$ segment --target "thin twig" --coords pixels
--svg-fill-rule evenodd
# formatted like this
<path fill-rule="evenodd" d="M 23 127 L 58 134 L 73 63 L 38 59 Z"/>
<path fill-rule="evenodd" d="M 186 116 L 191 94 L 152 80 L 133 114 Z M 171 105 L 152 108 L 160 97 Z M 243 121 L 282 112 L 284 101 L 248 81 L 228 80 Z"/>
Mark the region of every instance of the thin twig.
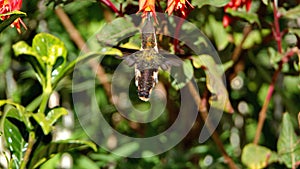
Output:
<path fill-rule="evenodd" d="M 78 48 L 82 50 L 85 53 L 87 53 L 91 50 L 85 45 L 85 41 L 84 40 L 70 19 L 61 7 L 57 7 L 55 11 L 56 14 L 65 28 L 66 30 L 69 34 L 70 38 L 74 41 Z M 97 77 L 98 79 L 103 86 L 104 89 L 110 101 L 112 101 L 111 98 L 111 86 L 108 79 L 102 66 L 98 64 L 95 60 L 90 60 L 89 63 L 90 66 L 95 73 L 96 71 Z"/>
<path fill-rule="evenodd" d="M 103 3 L 105 5 L 109 8 L 115 13 L 119 16 L 121 17 L 125 15 L 122 13 L 122 3 L 120 6 L 120 10 L 118 10 L 114 4 L 109 0 L 99 0 L 99 2 Z"/>
<path fill-rule="evenodd" d="M 29 160 L 29 158 L 31 154 L 33 147 L 36 141 L 35 136 L 35 132 L 33 131 L 32 130 L 29 134 L 28 145 L 24 155 L 24 157 L 21 163 L 20 169 L 25 169 L 27 164 Z"/>
<path fill-rule="evenodd" d="M 243 48 L 242 47 L 245 41 L 250 33 L 252 29 L 252 26 L 250 25 L 246 25 L 243 30 L 243 37 L 240 43 L 235 48 L 232 55 L 232 59 L 235 63 L 236 62 L 238 61 Z"/>
<path fill-rule="evenodd" d="M 274 24 L 273 35 L 277 43 L 278 51 L 281 55 L 283 51 L 282 50 L 282 44 L 281 46 L 282 36 L 280 30 L 279 22 L 280 14 L 277 9 L 277 5 L 275 1 L 275 0 L 273 2 L 273 8 L 274 20 Z"/>
<path fill-rule="evenodd" d="M 261 133 L 266 116 L 268 106 L 271 99 L 278 76 L 282 69 L 284 63 L 288 62 L 288 61 L 294 54 L 299 52 L 299 50 L 297 47 L 293 47 L 295 48 L 289 49 L 291 50 L 284 55 L 279 63 L 278 69 L 274 72 L 271 83 L 268 90 L 266 97 L 264 101 L 263 106 L 260 112 L 259 113 L 259 118 L 258 125 L 256 130 L 255 137 L 253 143 L 256 144 L 258 143 Z"/>
<path fill-rule="evenodd" d="M 190 91 L 195 101 L 198 105 L 198 110 L 203 120 L 207 120 L 207 126 L 206 126 L 212 134 L 212 138 L 221 152 L 223 157 L 224 157 L 225 161 L 228 165 L 230 169 L 237 169 L 237 167 L 233 160 L 231 158 L 227 153 L 222 142 L 219 137 L 218 133 L 214 130 L 212 128 L 210 120 L 208 117 L 208 113 L 207 110 L 206 105 L 203 105 L 202 101 L 199 95 L 199 94 L 195 88 L 195 86 L 190 82 L 187 83 L 187 84 Z"/>
<path fill-rule="evenodd" d="M 253 141 L 254 144 L 258 144 L 258 143 L 261 133 L 266 116 L 268 106 L 272 97 L 274 89 L 275 84 L 277 80 L 278 76 L 282 69 L 284 63 L 286 63 L 292 55 L 296 52 L 298 52 L 298 49 L 293 48 L 283 56 L 276 71 L 274 72 L 270 86 L 269 86 L 267 94 L 263 104 L 263 106 L 259 113 L 258 125 L 256 130 L 255 137 Z M 272 30 L 273 31 L 273 35 L 277 44 L 277 49 L 280 54 L 282 54 L 282 45 L 281 40 L 282 42 L 282 37 L 279 25 L 279 22 L 280 14 L 277 9 L 277 1 L 273 1 L 274 27 Z"/>

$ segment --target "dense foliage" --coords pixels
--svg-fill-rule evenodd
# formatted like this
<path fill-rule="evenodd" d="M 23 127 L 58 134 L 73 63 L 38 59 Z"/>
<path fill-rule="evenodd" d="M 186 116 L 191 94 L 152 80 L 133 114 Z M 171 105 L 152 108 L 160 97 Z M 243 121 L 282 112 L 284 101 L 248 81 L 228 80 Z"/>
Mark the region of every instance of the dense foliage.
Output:
<path fill-rule="evenodd" d="M 0 0 L 0 86 L 1 140 L 0 168 L 72 168 L 76 169 L 119 168 L 250 168 L 297 168 L 300 164 L 300 141 L 299 136 L 300 116 L 300 76 L 300 4 L 299 0 L 282 1 L 252 0 L 141 0 L 137 1 L 123 0 L 50 0 L 46 1 L 30 0 Z M 179 57 L 183 63 L 170 71 L 171 77 L 164 70 L 160 70 L 158 87 L 166 97 L 165 109 L 160 115 L 158 107 L 138 117 L 145 119 L 156 116 L 150 123 L 139 123 L 128 119 L 121 115 L 117 106 L 132 103 L 136 109 L 146 110 L 151 108 L 150 103 L 139 100 L 134 82 L 127 83 L 117 78 L 117 85 L 128 85 L 129 98 L 115 97 L 112 90 L 113 75 L 118 66 L 127 55 L 140 49 L 140 41 L 139 26 L 149 11 L 153 15 L 159 48 Z M 97 120 L 97 110 L 100 109 L 103 116 L 112 128 L 123 134 L 133 137 L 142 138 L 156 136 L 168 129 L 176 120 L 181 104 L 181 90 L 187 91 L 191 100 L 197 104 L 198 108 L 196 117 L 187 135 L 169 150 L 157 155 L 150 151 L 144 152 L 144 158 L 130 158 L 140 148 L 138 143 L 133 142 L 122 145 L 118 137 L 112 134 L 108 138 L 106 146 L 99 145 L 96 139 L 102 136 L 99 131 L 105 127 L 104 122 Z M 77 104 L 74 93 L 79 93 L 91 89 L 93 93 L 87 92 L 88 99 L 82 98 L 84 104 Z M 210 128 L 216 128 L 209 139 L 201 141 L 201 130 L 206 127 L 211 132 Z M 221 121 L 214 127 L 208 118 L 212 109 L 216 109 L 220 114 L 213 117 Z M 89 65 L 89 69 L 79 70 L 77 66 L 83 64 Z M 182 116 L 192 117 L 188 107 Z M 168 140 L 167 144 L 173 144 L 172 140 Z M 79 79 L 79 75 L 87 79 Z"/>

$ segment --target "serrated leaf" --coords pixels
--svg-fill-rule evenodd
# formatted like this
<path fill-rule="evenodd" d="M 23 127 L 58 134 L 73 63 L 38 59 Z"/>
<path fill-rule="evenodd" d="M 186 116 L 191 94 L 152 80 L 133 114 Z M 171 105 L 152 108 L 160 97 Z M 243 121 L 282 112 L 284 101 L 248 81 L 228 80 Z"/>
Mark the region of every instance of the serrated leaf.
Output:
<path fill-rule="evenodd" d="M 216 44 L 218 50 L 222 50 L 227 46 L 229 42 L 228 39 L 228 35 L 222 23 L 223 22 L 220 22 L 216 21 L 215 16 L 211 15 L 208 18 L 208 24 L 211 31 L 211 33 Z"/>
<path fill-rule="evenodd" d="M 253 169 L 259 169 L 264 168 L 269 164 L 278 161 L 278 157 L 276 153 L 265 147 L 257 145 L 250 143 L 252 144 L 248 144 L 243 148 L 242 153 L 242 163 L 246 165 L 248 168 Z"/>
<path fill-rule="evenodd" d="M 68 114 L 68 112 L 65 108 L 59 107 L 61 108 L 55 108 L 49 111 L 46 117 L 44 114 L 38 113 L 33 114 L 34 119 L 36 120 L 41 127 L 45 135 L 48 135 L 51 131 L 53 126 L 52 125 L 62 116 Z"/>
<path fill-rule="evenodd" d="M 215 95 L 215 97 L 210 98 L 210 105 L 221 110 L 225 110 L 226 112 L 233 113 L 234 110 L 230 102 L 227 90 L 223 83 L 222 76 L 223 72 L 215 62 L 211 55 L 201 55 L 199 56 L 193 56 L 192 58 L 193 64 L 195 68 L 203 68 L 206 74 L 206 85 L 208 89 L 211 93 Z"/>
<path fill-rule="evenodd" d="M 280 11 L 283 16 L 290 19 L 298 19 L 300 16 L 300 5 L 297 6 L 286 11 L 285 11 L 282 7 Z"/>
<path fill-rule="evenodd" d="M 135 34 L 138 32 L 138 28 L 127 18 L 121 17 L 123 18 L 118 18 L 109 23 L 103 27 L 97 36 L 98 37 L 98 41 L 104 46 L 114 46 L 122 40 Z"/>
<path fill-rule="evenodd" d="M 79 140 L 61 140 L 63 141 L 58 141 L 52 142 L 46 145 L 40 146 L 39 146 L 37 150 L 33 152 L 33 154 L 32 159 L 31 159 L 29 164 L 29 168 L 37 168 L 42 164 L 55 155 L 58 154 L 75 150 L 79 150 L 87 148 L 90 148 L 94 150 L 95 151 L 97 151 L 97 148 L 95 144 L 89 141 Z"/>
<path fill-rule="evenodd" d="M 254 23 L 258 23 L 256 24 L 260 25 L 259 19 L 257 14 L 255 13 L 248 12 L 246 11 L 242 11 L 234 10 L 230 8 L 227 8 L 226 10 L 226 14 L 227 13 L 233 16 L 244 19 L 250 23 L 252 24 Z"/>
<path fill-rule="evenodd" d="M 205 5 L 209 5 L 217 7 L 222 7 L 229 3 L 231 1 L 229 0 L 193 0 L 191 1 L 192 5 L 197 6 L 200 8 Z"/>
<path fill-rule="evenodd" d="M 26 150 L 26 143 L 21 134 L 18 128 L 12 123 L 9 120 L 5 119 L 4 124 L 4 135 L 6 142 L 8 148 L 12 154 L 13 161 L 17 169 L 19 168 L 21 163 L 23 159 L 23 155 L 25 150 Z"/>
<path fill-rule="evenodd" d="M 193 67 L 190 61 L 191 60 L 185 60 L 182 65 L 178 66 L 173 66 L 171 70 L 171 73 L 173 80 L 171 83 L 172 86 L 177 90 L 178 90 L 184 87 L 188 81 L 189 82 L 192 78 L 194 73 Z"/>
<path fill-rule="evenodd" d="M 280 132 L 279 138 L 277 144 L 277 148 L 278 154 L 280 158 L 280 161 L 285 164 L 288 168 L 292 168 L 295 167 L 297 166 L 295 165 L 300 163 L 300 149 L 299 138 L 297 138 L 296 134 L 295 134 L 291 119 L 289 114 L 287 113 L 286 112 L 283 116 L 282 125 Z"/>
<path fill-rule="evenodd" d="M 0 14 L 0 18 L 2 16 L 6 16 L 10 15 L 11 16 L 7 19 L 3 21 L 1 19 L 0 21 L 0 32 L 1 32 L 7 27 L 13 23 L 17 18 L 24 17 L 26 16 L 26 13 L 20 11 L 14 10 L 16 11 L 6 13 L 4 14 Z"/>

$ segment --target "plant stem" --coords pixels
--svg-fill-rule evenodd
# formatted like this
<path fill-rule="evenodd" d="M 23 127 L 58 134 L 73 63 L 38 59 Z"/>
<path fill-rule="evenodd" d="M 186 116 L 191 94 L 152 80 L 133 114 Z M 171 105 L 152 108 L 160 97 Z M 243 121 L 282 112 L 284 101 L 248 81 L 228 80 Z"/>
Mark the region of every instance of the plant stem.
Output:
<path fill-rule="evenodd" d="M 275 85 L 277 79 L 279 74 L 281 71 L 284 63 L 288 62 L 288 61 L 295 53 L 299 53 L 299 49 L 297 47 L 293 47 L 295 48 L 289 49 L 291 50 L 284 55 L 279 63 L 279 67 L 278 68 L 274 73 L 272 77 L 272 80 L 267 93 L 266 97 L 264 101 L 263 106 L 260 112 L 259 113 L 259 118 L 258 125 L 256 130 L 255 137 L 253 142 L 254 144 L 258 144 L 258 143 L 261 133 L 266 116 L 267 110 L 270 100 L 271 100 Z"/>
<path fill-rule="evenodd" d="M 118 15 L 118 16 L 123 17 L 124 15 L 121 10 L 118 10 L 114 4 L 109 0 L 99 0 L 99 2 L 103 3 L 105 5 Z"/>
<path fill-rule="evenodd" d="M 256 131 L 255 136 L 253 143 L 256 144 L 258 143 L 261 133 L 266 116 L 268 106 L 270 102 L 274 89 L 275 84 L 277 80 L 278 76 L 282 69 L 284 63 L 286 63 L 294 53 L 299 53 L 299 51 L 297 47 L 296 47 L 294 48 L 293 48 L 288 52 L 284 55 L 279 63 L 279 65 L 278 69 L 274 72 L 270 86 L 269 86 L 267 94 L 261 110 L 259 113 L 259 117 L 258 124 Z M 278 7 L 277 0 L 274 0 L 273 3 L 273 10 L 274 22 L 273 35 L 277 44 L 277 49 L 280 54 L 284 53 L 283 52 L 282 45 L 282 37 L 279 24 L 280 13 L 278 12 L 277 7 Z"/>
<path fill-rule="evenodd" d="M 194 85 L 190 82 L 187 83 L 187 84 L 190 91 L 195 101 L 198 105 L 198 111 L 199 111 L 201 116 L 204 121 L 207 120 L 207 126 L 206 126 L 212 134 L 212 138 L 221 152 L 223 157 L 224 157 L 225 161 L 228 165 L 230 169 L 237 169 L 237 167 L 233 160 L 231 158 L 227 153 L 221 140 L 218 134 L 215 130 L 212 130 L 211 122 L 210 121 L 208 117 L 208 114 L 207 109 L 205 103 L 207 103 L 206 100 L 202 101 Z"/>
<path fill-rule="evenodd" d="M 277 0 L 275 3 L 275 0 L 273 2 L 273 8 L 274 22 L 274 26 L 275 28 L 273 30 L 273 35 L 277 43 L 278 51 L 281 55 L 283 51 L 282 50 L 281 40 L 282 38 L 280 30 L 279 22 L 280 14 L 277 9 Z"/>
<path fill-rule="evenodd" d="M 42 102 L 41 100 L 40 106 L 37 113 L 44 116 L 48 103 L 48 101 L 53 89 L 52 90 L 51 77 L 52 66 L 48 65 L 46 67 L 46 82 L 44 83 L 47 83 L 43 85 Z"/>
<path fill-rule="evenodd" d="M 24 157 L 21 163 L 20 169 L 25 169 L 27 164 L 29 160 L 30 155 L 32 151 L 33 145 L 34 145 L 36 140 L 35 137 L 35 132 L 33 131 L 32 130 L 29 134 L 28 146 L 27 147 L 26 151 L 24 155 Z"/>

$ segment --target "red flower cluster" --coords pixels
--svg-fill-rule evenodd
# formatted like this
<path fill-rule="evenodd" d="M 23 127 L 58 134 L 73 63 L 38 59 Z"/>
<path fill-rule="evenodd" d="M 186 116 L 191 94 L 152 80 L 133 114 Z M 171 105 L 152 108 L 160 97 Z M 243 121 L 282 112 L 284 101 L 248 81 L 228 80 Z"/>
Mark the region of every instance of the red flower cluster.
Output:
<path fill-rule="evenodd" d="M 20 9 L 22 5 L 22 0 L 0 0 L 0 14 L 5 14 L 9 12 L 15 11 L 16 10 L 20 10 Z M 11 25 L 11 27 L 16 27 L 18 33 L 21 33 L 20 23 L 22 24 L 25 29 L 27 29 L 26 26 L 20 18 L 17 18 Z M 1 20 L 5 20 L 9 18 L 11 16 L 7 15 L 5 16 L 1 16 Z"/>
<path fill-rule="evenodd" d="M 186 8 L 187 10 L 186 2 L 192 9 L 193 7 L 188 0 L 168 0 L 166 12 L 170 15 L 174 12 L 172 11 L 180 11 L 182 15 L 182 16 L 186 16 Z M 156 18 L 155 7 L 155 0 L 139 0 L 139 11 L 137 12 L 143 12 L 143 15 L 144 17 L 147 12 L 151 12 L 154 17 L 155 18 Z"/>
<path fill-rule="evenodd" d="M 173 12 L 175 8 L 175 11 L 179 10 L 183 16 L 186 16 L 186 12 L 185 11 L 187 7 L 186 7 L 185 3 L 186 3 L 192 8 L 194 8 L 190 3 L 188 0 L 168 0 L 168 5 L 166 11 L 170 16 Z"/>
<path fill-rule="evenodd" d="M 226 14 L 226 10 L 229 8 L 230 8 L 234 10 L 238 10 L 237 9 L 244 6 L 246 7 L 246 11 L 249 11 L 251 6 L 252 0 L 232 0 L 224 7 L 224 11 Z M 226 27 L 232 22 L 232 18 L 231 18 L 227 15 L 225 14 L 223 17 L 223 26 Z"/>

